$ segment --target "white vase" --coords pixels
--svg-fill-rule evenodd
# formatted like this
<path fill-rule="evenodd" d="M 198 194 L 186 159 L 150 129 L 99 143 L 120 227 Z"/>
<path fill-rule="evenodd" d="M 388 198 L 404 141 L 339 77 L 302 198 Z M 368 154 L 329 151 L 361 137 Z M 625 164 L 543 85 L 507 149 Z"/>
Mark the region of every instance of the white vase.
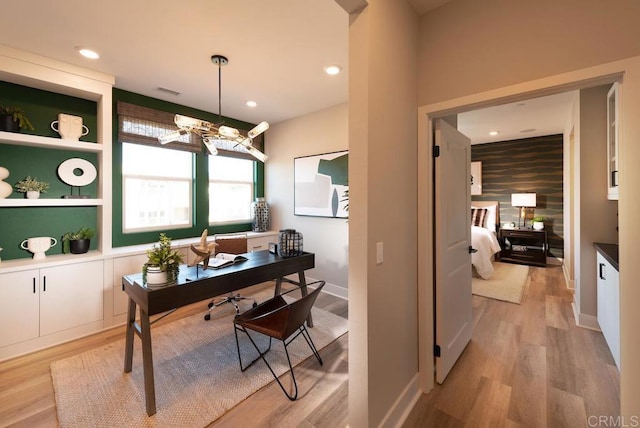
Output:
<path fill-rule="evenodd" d="M 163 284 L 167 283 L 167 275 L 166 271 L 161 271 L 160 268 L 154 267 L 148 267 L 147 269 L 146 280 L 147 284 Z"/>
<path fill-rule="evenodd" d="M 533 226 L 532 224 L 534 230 L 543 230 L 544 228 L 544 223 L 542 222 L 533 222 Z"/>
<path fill-rule="evenodd" d="M 39 199 L 40 195 L 40 192 L 38 191 L 27 191 L 26 194 L 27 199 Z"/>
<path fill-rule="evenodd" d="M 9 170 L 3 167 L 0 167 L 0 199 L 2 199 L 6 198 L 12 194 L 13 190 L 12 185 L 8 183 L 3 181 L 5 179 L 9 177 Z"/>

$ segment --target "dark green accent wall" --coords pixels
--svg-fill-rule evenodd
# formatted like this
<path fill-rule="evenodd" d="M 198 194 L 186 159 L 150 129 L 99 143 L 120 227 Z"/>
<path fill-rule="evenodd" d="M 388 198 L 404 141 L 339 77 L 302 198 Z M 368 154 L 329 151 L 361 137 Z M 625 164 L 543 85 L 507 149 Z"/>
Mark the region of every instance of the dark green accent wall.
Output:
<path fill-rule="evenodd" d="M 77 230 L 83 226 L 97 228 L 97 207 L 2 207 L 0 211 L 0 258 L 7 260 L 33 257 L 30 252 L 20 249 L 20 243 L 28 237 L 48 236 L 60 239 L 64 233 Z M 79 141 L 92 142 L 97 141 L 97 104 L 91 101 L 0 81 L 0 104 L 21 106 L 35 127 L 34 131 L 22 130 L 26 133 L 59 139 L 58 134 L 50 128 L 51 122 L 57 119 L 59 112 L 80 116 L 90 132 L 87 136 L 81 137 Z M 93 153 L 51 150 L 0 144 L 0 166 L 6 167 L 11 175 L 5 180 L 12 185 L 29 174 L 50 183 L 51 188 L 40 197 L 58 199 L 71 192 L 71 188 L 58 178 L 57 169 L 60 163 L 72 157 L 79 157 L 97 165 L 97 155 Z M 112 241 L 114 247 L 157 242 L 160 231 L 122 235 L 121 170 L 121 151 L 117 139 L 117 126 L 116 102 L 120 100 L 161 110 L 189 115 L 217 123 L 218 115 L 120 90 L 113 89 L 113 226 Z M 196 157 L 195 208 L 195 227 L 166 231 L 171 238 L 175 239 L 199 236 L 208 224 L 207 184 L 208 180 L 206 156 L 199 153 Z M 208 228 L 209 234 L 245 231 L 252 229 L 249 223 Z M 256 162 L 256 185 L 254 190 L 256 197 L 264 196 L 264 164 Z M 225 123 L 239 128 L 250 129 L 256 125 L 224 117 Z M 81 193 L 97 198 L 97 181 L 82 188 Z M 50 255 L 63 253 L 61 242 L 46 253 Z M 91 240 L 91 249 L 96 250 L 100 231 L 97 237 Z M 24 198 L 23 194 L 15 192 L 9 198 Z"/>
<path fill-rule="evenodd" d="M 563 258 L 563 135 L 548 136 L 494 143 L 471 145 L 471 161 L 482 161 L 482 195 L 473 196 L 471 200 L 498 200 L 500 204 L 500 214 L 501 224 L 508 222 L 518 222 L 519 209 L 511 206 L 511 193 L 537 193 L 537 207 L 533 210 L 527 209 L 527 227 L 534 215 L 546 216 L 545 229 L 548 234 L 550 255 Z"/>
<path fill-rule="evenodd" d="M 218 115 L 211 113 L 148 97 L 115 88 L 113 94 L 113 214 L 113 247 L 119 247 L 154 242 L 158 240 L 159 231 L 123 234 L 122 229 L 122 196 L 121 163 L 122 155 L 121 146 L 117 140 L 118 132 L 117 101 L 122 101 L 159 110 L 186 115 L 213 122 L 218 122 Z M 238 232 L 251 230 L 251 223 L 246 223 L 209 227 L 208 222 L 208 168 L 207 155 L 198 152 L 195 157 L 195 167 L 196 175 L 193 188 L 195 193 L 193 227 L 169 230 L 164 232 L 173 239 L 187 238 L 201 235 L 202 231 L 207 228 L 209 234 Z M 264 164 L 256 161 L 256 187 L 254 191 L 256 197 L 264 196 Z M 245 122 L 223 117 L 226 124 L 242 129 L 251 129 L 256 125 Z"/>
<path fill-rule="evenodd" d="M 64 233 L 76 230 L 83 226 L 96 228 L 96 207 L 2 207 L 0 211 L 0 246 L 3 250 L 0 254 L 0 258 L 7 260 L 33 257 L 31 253 L 20 248 L 20 243 L 28 237 L 49 236 L 59 240 Z M 50 128 L 51 122 L 57 120 L 58 113 L 64 113 L 81 116 L 90 133 L 79 140 L 87 142 L 95 142 L 97 138 L 97 106 L 95 102 L 0 81 L 0 104 L 23 107 L 26 115 L 34 126 L 35 130 L 22 130 L 23 133 L 55 138 L 59 138 L 59 134 Z M 40 197 L 58 199 L 70 193 L 72 188 L 58 178 L 57 169 L 60 163 L 72 157 L 82 158 L 97 166 L 97 154 L 64 150 L 51 150 L 0 144 L 0 165 L 8 169 L 10 174 L 5 181 L 13 185 L 28 175 L 35 176 L 40 180 L 50 183 L 50 189 Z M 82 194 L 87 194 L 93 198 L 97 198 L 97 181 L 82 188 Z M 62 253 L 62 242 L 46 252 L 51 255 Z M 8 198 L 25 198 L 24 194 L 15 192 Z M 97 239 L 92 239 L 91 249 L 97 249 Z M 74 189 L 74 194 L 78 194 L 78 189 Z"/>

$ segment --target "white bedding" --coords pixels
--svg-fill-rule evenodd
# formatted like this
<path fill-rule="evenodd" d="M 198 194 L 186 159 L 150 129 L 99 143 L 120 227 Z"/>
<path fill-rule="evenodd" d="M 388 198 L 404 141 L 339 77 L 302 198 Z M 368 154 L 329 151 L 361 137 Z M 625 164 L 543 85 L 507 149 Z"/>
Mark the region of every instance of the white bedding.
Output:
<path fill-rule="evenodd" d="M 493 256 L 502 249 L 501 248 L 494 232 L 482 227 L 471 226 L 472 242 L 472 248 L 479 250 L 472 254 L 472 264 L 475 268 L 479 276 L 483 279 L 490 279 L 494 271 L 492 263 Z"/>

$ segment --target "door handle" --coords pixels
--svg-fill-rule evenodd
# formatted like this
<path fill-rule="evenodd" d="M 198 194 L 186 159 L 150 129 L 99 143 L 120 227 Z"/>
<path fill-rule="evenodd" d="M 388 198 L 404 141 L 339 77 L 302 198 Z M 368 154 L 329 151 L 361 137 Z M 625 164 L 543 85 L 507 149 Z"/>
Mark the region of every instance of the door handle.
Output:
<path fill-rule="evenodd" d="M 468 251 L 470 254 L 477 253 L 475 252 L 479 251 L 471 246 L 468 247 Z"/>
<path fill-rule="evenodd" d="M 605 264 L 603 263 L 599 263 L 599 278 L 603 280 L 607 280 L 606 279 L 604 276 L 604 270 Z"/>

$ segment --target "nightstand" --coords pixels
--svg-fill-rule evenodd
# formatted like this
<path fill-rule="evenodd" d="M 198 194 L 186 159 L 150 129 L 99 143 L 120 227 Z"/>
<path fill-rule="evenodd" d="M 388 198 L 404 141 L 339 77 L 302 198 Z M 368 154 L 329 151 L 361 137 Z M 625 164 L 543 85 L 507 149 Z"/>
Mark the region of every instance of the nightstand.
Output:
<path fill-rule="evenodd" d="M 499 229 L 498 237 L 502 250 L 500 256 L 501 261 L 517 263 L 538 266 L 546 266 L 546 255 L 548 247 L 547 238 L 547 232 L 543 230 L 537 230 L 521 228 L 516 228 L 512 229 Z"/>

